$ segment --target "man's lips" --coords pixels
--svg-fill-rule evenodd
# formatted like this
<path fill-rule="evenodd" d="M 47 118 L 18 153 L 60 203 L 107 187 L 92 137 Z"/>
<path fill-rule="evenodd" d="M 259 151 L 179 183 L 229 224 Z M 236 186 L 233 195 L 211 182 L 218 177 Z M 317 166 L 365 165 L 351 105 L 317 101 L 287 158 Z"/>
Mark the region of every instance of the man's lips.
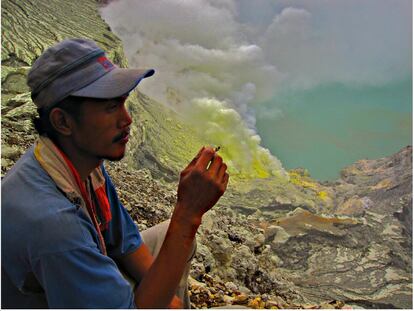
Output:
<path fill-rule="evenodd" d="M 129 134 L 130 130 L 129 129 L 127 130 L 122 132 L 113 139 L 113 143 L 117 143 L 119 142 L 123 143 L 127 143 L 129 139 Z"/>

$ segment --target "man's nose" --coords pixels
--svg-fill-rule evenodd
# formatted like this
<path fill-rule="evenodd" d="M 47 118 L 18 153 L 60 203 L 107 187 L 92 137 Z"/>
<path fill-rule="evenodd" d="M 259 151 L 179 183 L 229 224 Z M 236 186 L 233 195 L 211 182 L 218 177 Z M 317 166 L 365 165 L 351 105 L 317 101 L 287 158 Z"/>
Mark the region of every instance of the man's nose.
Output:
<path fill-rule="evenodd" d="M 125 104 L 123 105 L 122 106 L 121 112 L 122 114 L 122 118 L 121 118 L 119 123 L 119 127 L 122 128 L 129 126 L 132 122 L 132 119 L 129 113 Z"/>

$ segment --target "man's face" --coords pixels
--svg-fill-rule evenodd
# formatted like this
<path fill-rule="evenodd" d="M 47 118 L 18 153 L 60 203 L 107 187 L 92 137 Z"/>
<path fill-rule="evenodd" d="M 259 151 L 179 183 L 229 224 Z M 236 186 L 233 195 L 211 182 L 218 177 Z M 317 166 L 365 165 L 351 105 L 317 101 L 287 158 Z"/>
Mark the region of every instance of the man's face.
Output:
<path fill-rule="evenodd" d="M 114 161 L 121 160 L 124 156 L 129 136 L 130 126 L 132 120 L 125 106 L 126 96 L 109 100 L 95 99 L 86 99 L 82 104 L 79 120 L 75 124 L 72 133 L 73 141 L 78 150 L 82 155 L 99 159 L 106 159 Z"/>

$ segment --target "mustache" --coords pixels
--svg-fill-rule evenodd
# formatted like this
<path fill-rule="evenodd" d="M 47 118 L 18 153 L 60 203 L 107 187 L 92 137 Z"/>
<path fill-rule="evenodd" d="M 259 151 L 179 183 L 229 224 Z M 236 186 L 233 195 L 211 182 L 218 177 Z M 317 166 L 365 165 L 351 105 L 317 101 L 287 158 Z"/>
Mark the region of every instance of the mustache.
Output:
<path fill-rule="evenodd" d="M 130 131 L 129 127 L 128 129 L 121 132 L 121 133 L 114 137 L 113 141 L 111 142 L 115 143 L 123 139 L 127 136 L 129 135 Z"/>

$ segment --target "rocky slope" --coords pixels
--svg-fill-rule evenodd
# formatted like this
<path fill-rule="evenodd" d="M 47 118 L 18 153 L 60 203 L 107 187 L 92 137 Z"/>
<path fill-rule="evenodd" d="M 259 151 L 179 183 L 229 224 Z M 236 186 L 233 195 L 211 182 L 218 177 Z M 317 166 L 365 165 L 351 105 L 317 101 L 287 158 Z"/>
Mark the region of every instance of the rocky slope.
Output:
<path fill-rule="evenodd" d="M 366 160 L 360 161 L 342 171 L 342 178 L 323 187 L 335 195 L 331 209 L 318 213 L 287 203 L 284 204 L 285 216 L 269 213 L 269 206 L 257 209 L 255 213 L 248 215 L 221 202 L 205 216 L 198 237 L 198 251 L 192 271 L 193 301 L 204 307 L 219 306 L 233 303 L 249 305 L 249 307 L 306 308 L 317 307 L 410 308 L 412 303 L 412 173 L 412 147 L 407 147 L 390 157 L 377 160 Z M 116 163 L 109 166 L 125 204 L 134 216 L 139 227 L 143 229 L 167 218 L 171 212 L 175 201 L 175 184 L 165 184 L 153 180 L 148 170 L 126 171 L 126 164 Z"/>
<path fill-rule="evenodd" d="M 337 308 L 354 306 L 368 308 L 412 308 L 412 147 L 406 147 L 394 155 L 381 159 L 360 161 L 342 170 L 342 177 L 335 182 L 322 184 L 312 179 L 303 168 L 288 172 L 288 178 L 245 179 L 232 176 L 228 190 L 213 211 L 207 214 L 198 235 L 199 246 L 191 274 L 191 299 L 194 307 L 209 307 L 236 304 L 256 308 Z M 7 0 L 2 2 L 2 148 L 2 176 L 36 138 L 30 119 L 37 113 L 24 80 L 31 64 L 46 47 L 66 37 L 85 37 L 94 39 L 109 53 L 109 57 L 120 66 L 127 66 L 121 43 L 99 16 L 96 1 L 29 1 Z M 174 205 L 178 173 L 204 142 L 195 135 L 195 131 L 165 106 L 139 93 L 134 93 L 129 100 L 129 108 L 134 119 L 128 156 L 120 163 L 106 163 L 118 189 L 121 199 L 141 230 L 168 218 Z"/>
<path fill-rule="evenodd" d="M 53 1 L 3 1 L 1 13 L 2 21 L 1 73 L 2 93 L 1 99 L 2 133 L 2 173 L 7 170 L 26 148 L 31 145 L 35 138 L 31 120 L 36 114 L 36 107 L 32 104 L 28 87 L 26 83 L 26 75 L 35 59 L 49 46 L 65 38 L 82 37 L 94 39 L 100 46 L 109 51 L 109 56 L 120 66 L 124 68 L 127 64 L 123 55 L 123 50 L 119 39 L 109 31 L 107 26 L 100 17 L 94 1 Z"/>
<path fill-rule="evenodd" d="M 205 250 L 204 263 L 212 255 L 215 265 L 212 270 L 224 280 L 235 282 L 246 286 L 255 292 L 280 294 L 302 303 L 316 303 L 326 300 L 338 300 L 350 305 L 367 308 L 412 308 L 412 148 L 408 147 L 389 157 L 377 160 L 366 160 L 360 161 L 342 171 L 342 178 L 333 183 L 325 184 L 326 191 L 335 194 L 331 207 L 317 213 L 304 208 L 291 206 L 292 211 L 281 217 L 276 212 L 272 218 L 265 206 L 266 215 L 260 209 L 253 215 L 245 217 L 237 214 L 232 210 L 215 211 L 210 222 L 204 225 L 203 240 L 209 251 Z M 285 204 L 286 211 L 289 204 Z"/>

